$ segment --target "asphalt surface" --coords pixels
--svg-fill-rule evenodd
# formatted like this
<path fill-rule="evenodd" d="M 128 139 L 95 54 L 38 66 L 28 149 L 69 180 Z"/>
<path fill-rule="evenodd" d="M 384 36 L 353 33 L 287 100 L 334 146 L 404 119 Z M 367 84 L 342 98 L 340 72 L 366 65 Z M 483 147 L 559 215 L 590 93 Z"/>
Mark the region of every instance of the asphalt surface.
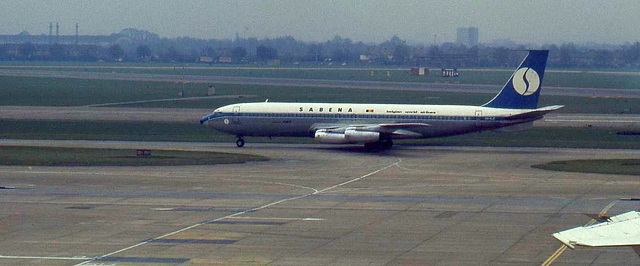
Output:
<path fill-rule="evenodd" d="M 193 75 L 151 74 L 102 72 L 68 71 L 41 69 L 14 69 L 0 68 L 0 76 L 39 77 L 68 78 L 103 80 L 119 80 L 142 81 L 203 83 L 263 85 L 284 86 L 300 86 L 322 88 L 378 89 L 383 90 L 412 91 L 451 92 L 472 93 L 484 93 L 495 94 L 502 86 L 492 85 L 450 84 L 434 83 L 392 82 L 334 80 L 306 79 L 274 78 L 238 77 L 225 76 Z M 612 89 L 560 87 L 543 87 L 544 95 L 570 96 L 593 97 L 634 98 L 640 98 L 640 90 Z"/>
<path fill-rule="evenodd" d="M 0 189 L 0 265 L 233 265 L 237 264 L 302 265 L 540 265 L 561 246 L 550 233 L 585 224 L 590 219 L 581 213 L 597 213 L 614 201 L 609 213 L 616 214 L 638 208 L 640 203 L 616 200 L 627 197 L 638 197 L 640 182 L 636 176 L 570 173 L 533 169 L 529 165 L 553 160 L 639 157 L 638 150 L 604 150 L 536 148 L 398 147 L 390 151 L 368 153 L 358 146 L 248 144 L 242 150 L 231 144 L 192 143 L 0 140 L 0 145 L 26 146 L 163 149 L 238 152 L 271 157 L 270 161 L 231 165 L 164 167 L 50 167 L 0 166 L 0 186 L 13 189 Z M 640 259 L 630 248 L 579 248 L 565 251 L 552 265 L 639 265 Z"/>

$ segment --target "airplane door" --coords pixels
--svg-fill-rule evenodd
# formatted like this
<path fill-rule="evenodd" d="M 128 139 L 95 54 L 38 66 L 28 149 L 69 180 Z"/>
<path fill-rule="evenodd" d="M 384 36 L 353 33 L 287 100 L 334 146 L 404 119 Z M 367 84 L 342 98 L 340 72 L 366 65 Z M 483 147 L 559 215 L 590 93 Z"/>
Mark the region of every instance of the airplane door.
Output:
<path fill-rule="evenodd" d="M 233 106 L 233 110 L 234 116 L 232 118 L 232 122 L 237 123 L 239 123 L 239 118 L 237 114 L 239 113 L 240 109 L 240 107 L 239 106 L 235 106 L 234 108 Z"/>
<path fill-rule="evenodd" d="M 475 113 L 475 122 L 476 126 L 477 126 L 481 125 L 482 111 L 483 110 L 476 110 Z"/>

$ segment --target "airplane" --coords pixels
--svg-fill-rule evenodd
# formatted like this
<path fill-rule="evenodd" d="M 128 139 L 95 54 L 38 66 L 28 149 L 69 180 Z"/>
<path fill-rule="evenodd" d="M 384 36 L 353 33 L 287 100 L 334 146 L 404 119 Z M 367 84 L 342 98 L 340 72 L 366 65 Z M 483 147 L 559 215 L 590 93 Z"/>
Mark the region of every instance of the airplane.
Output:
<path fill-rule="evenodd" d="M 630 211 L 619 215 L 608 217 L 608 216 L 596 218 L 600 223 L 588 226 L 582 226 L 554 233 L 552 236 L 571 249 L 575 249 L 576 246 L 600 247 L 631 246 L 640 257 L 640 212 L 634 211 Z"/>
<path fill-rule="evenodd" d="M 365 148 L 391 148 L 394 139 L 411 139 L 450 136 L 486 130 L 510 131 L 520 131 L 530 128 L 535 120 L 541 119 L 545 114 L 564 107 L 560 105 L 537 108 L 542 83 L 549 50 L 530 50 L 527 55 L 505 85 L 493 99 L 481 106 L 445 105 L 370 104 L 340 103 L 327 103 L 265 102 L 232 104 L 215 109 L 214 112 L 201 118 L 200 122 L 209 129 L 216 130 L 237 136 L 236 146 L 241 147 L 245 145 L 244 136 L 268 136 L 314 137 L 319 143 L 339 144 L 347 144 L 364 143 Z"/>

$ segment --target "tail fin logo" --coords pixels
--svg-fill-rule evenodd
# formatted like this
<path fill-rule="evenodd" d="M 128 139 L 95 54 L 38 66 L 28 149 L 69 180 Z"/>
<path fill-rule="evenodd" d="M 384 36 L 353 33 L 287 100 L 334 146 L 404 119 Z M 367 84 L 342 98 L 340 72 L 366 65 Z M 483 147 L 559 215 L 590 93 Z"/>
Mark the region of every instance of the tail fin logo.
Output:
<path fill-rule="evenodd" d="M 514 75 L 512 80 L 512 84 L 514 88 L 517 93 L 524 96 L 528 96 L 533 94 L 539 89 L 540 85 L 540 78 L 537 72 L 533 69 L 528 67 L 524 67 L 519 69 Z"/>

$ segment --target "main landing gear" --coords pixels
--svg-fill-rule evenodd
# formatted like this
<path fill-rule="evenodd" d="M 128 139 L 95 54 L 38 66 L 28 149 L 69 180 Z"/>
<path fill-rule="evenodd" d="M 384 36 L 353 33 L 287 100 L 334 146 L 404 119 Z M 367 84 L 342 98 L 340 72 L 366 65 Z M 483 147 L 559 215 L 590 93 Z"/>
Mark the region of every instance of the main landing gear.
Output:
<path fill-rule="evenodd" d="M 375 142 L 369 143 L 365 143 L 364 146 L 367 151 L 382 150 L 390 149 L 393 145 L 393 142 L 390 140 L 386 140 L 388 141 Z"/>
<path fill-rule="evenodd" d="M 387 141 L 381 142 L 380 144 L 383 149 L 388 149 L 392 148 L 393 144 L 393 141 L 389 140 Z"/>
<path fill-rule="evenodd" d="M 245 142 L 243 138 L 241 137 L 243 136 L 238 136 L 238 140 L 236 142 L 237 147 L 243 147 L 245 144 Z"/>

